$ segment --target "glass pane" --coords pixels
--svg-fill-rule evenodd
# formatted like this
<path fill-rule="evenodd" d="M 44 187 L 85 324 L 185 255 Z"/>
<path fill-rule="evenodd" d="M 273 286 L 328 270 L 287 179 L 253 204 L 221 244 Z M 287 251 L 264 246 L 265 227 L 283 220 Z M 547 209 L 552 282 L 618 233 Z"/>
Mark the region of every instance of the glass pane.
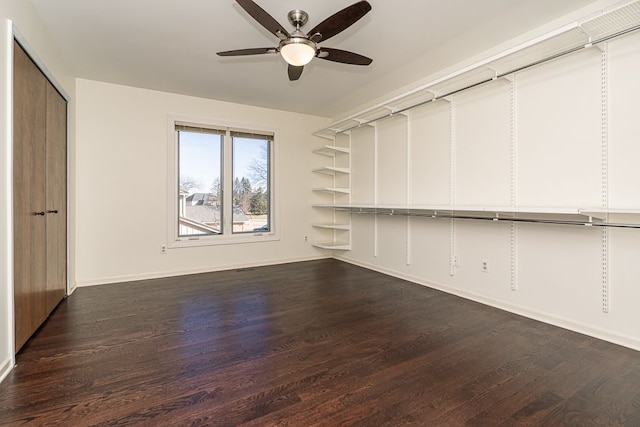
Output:
<path fill-rule="evenodd" d="M 220 234 L 222 230 L 222 185 L 221 164 L 223 135 L 184 131 L 178 131 L 178 174 L 179 178 L 178 193 L 178 235 L 181 237 L 211 235 Z"/>
<path fill-rule="evenodd" d="M 269 207 L 269 175 L 270 141 L 266 139 L 249 138 L 235 136 L 232 138 L 233 152 L 233 233 L 247 233 L 270 232 Z"/>

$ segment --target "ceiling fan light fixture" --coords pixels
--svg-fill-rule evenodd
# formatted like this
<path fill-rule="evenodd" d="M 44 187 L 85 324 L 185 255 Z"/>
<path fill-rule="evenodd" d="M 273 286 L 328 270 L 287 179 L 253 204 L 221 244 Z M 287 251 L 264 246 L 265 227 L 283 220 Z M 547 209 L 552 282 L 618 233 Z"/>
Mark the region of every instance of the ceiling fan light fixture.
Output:
<path fill-rule="evenodd" d="M 314 42 L 302 37 L 293 37 L 282 42 L 279 47 L 280 52 L 284 60 L 289 64 L 293 66 L 303 66 L 308 64 L 315 57 L 317 48 Z"/>
<path fill-rule="evenodd" d="M 236 0 L 240 7 L 246 11 L 255 21 L 279 39 L 279 45 L 275 48 L 254 48 L 217 52 L 218 56 L 236 56 L 270 54 L 280 53 L 288 65 L 287 72 L 290 81 L 298 80 L 302 73 L 304 66 L 310 63 L 314 57 L 333 62 L 356 65 L 371 65 L 372 59 L 352 52 L 324 47 L 319 49 L 318 43 L 323 42 L 345 30 L 366 15 L 372 8 L 368 1 L 361 0 L 333 14 L 307 32 L 300 30 L 308 23 L 308 15 L 305 11 L 297 9 L 289 12 L 288 17 L 289 23 L 296 28 L 293 32 L 289 32 L 268 13 L 252 0 Z"/>

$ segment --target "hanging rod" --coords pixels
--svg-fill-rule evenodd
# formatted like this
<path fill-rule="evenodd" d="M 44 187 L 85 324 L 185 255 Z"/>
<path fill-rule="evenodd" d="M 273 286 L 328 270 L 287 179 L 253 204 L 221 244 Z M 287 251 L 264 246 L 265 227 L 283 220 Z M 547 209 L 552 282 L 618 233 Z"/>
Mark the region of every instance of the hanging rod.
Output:
<path fill-rule="evenodd" d="M 354 214 L 391 216 L 412 217 L 419 217 L 435 219 L 450 219 L 473 220 L 481 220 L 495 222 L 517 222 L 543 224 L 564 225 L 588 227 L 606 227 L 617 228 L 640 229 L 640 224 L 608 223 L 610 222 L 594 222 L 573 220 L 535 219 L 519 218 L 475 216 L 471 215 L 464 215 L 429 213 L 391 212 L 382 212 L 367 210 L 354 210 L 347 208 L 332 208 L 336 211 L 347 212 Z"/>
<path fill-rule="evenodd" d="M 515 73 L 534 67 L 570 54 L 586 49 L 590 48 L 596 45 L 622 36 L 640 30 L 640 24 L 590 42 L 584 45 L 578 46 L 547 57 L 531 63 L 496 75 L 490 78 L 463 87 L 444 94 L 438 95 L 428 100 L 419 102 L 406 107 L 394 110 L 387 114 L 380 117 L 360 122 L 356 125 L 335 132 L 336 134 L 345 133 L 350 131 L 406 112 L 413 109 L 460 93 L 470 89 L 475 88 L 494 81 Z"/>

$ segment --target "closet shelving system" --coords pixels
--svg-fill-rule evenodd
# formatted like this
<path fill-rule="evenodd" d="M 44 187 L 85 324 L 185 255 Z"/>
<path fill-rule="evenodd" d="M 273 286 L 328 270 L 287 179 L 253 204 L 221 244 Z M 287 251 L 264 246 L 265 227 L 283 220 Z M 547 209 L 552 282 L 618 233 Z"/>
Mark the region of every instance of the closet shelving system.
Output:
<path fill-rule="evenodd" d="M 323 168 L 313 169 L 315 173 L 334 175 L 334 182 L 349 183 L 348 179 L 341 179 L 342 175 L 349 177 L 350 167 L 343 167 L 346 162 L 338 159 L 349 158 L 351 148 L 337 145 L 336 138 L 340 135 L 349 136 L 352 130 L 387 119 L 433 102 L 449 99 L 454 95 L 499 79 L 511 80 L 516 73 L 586 49 L 597 49 L 606 50 L 606 42 L 640 30 L 640 0 L 623 2 L 471 65 L 385 100 L 334 122 L 313 134 L 332 142 L 313 152 L 333 158 L 333 163 Z M 343 216 L 338 217 L 338 213 L 379 215 L 414 216 L 438 218 L 543 223 L 609 228 L 610 227 L 640 228 L 640 209 L 617 209 L 608 207 L 607 194 L 603 194 L 601 206 L 585 207 L 459 206 L 369 205 L 351 204 L 350 185 L 335 185 L 313 189 L 316 191 L 334 194 L 333 203 L 315 203 L 314 207 L 334 210 L 334 224 L 314 224 L 315 227 L 334 230 L 331 242 L 315 243 L 317 247 L 334 250 L 350 250 L 350 221 Z M 603 160 L 603 177 L 607 176 L 607 162 Z M 603 154 L 607 149 L 606 137 L 603 141 Z"/>

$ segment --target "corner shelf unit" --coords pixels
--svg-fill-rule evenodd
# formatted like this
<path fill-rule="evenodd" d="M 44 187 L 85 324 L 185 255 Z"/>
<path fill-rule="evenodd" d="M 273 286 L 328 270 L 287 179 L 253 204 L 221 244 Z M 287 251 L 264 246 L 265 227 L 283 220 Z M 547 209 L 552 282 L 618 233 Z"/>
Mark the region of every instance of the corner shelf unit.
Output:
<path fill-rule="evenodd" d="M 343 201 L 346 199 L 350 201 L 350 148 L 337 146 L 335 144 L 335 138 L 331 138 L 335 145 L 326 145 L 313 151 L 313 153 L 332 158 L 332 164 L 313 169 L 312 172 L 320 175 L 331 176 L 333 185 L 322 187 L 313 188 L 313 192 L 317 192 L 333 194 L 334 204 L 339 198 Z M 350 215 L 343 218 L 339 218 L 340 214 L 335 211 L 333 213 L 333 222 L 329 223 L 319 223 L 313 224 L 313 227 L 325 231 L 323 233 L 331 236 L 329 241 L 316 242 L 312 245 L 321 249 L 335 251 L 346 251 L 351 250 L 351 232 Z"/>

